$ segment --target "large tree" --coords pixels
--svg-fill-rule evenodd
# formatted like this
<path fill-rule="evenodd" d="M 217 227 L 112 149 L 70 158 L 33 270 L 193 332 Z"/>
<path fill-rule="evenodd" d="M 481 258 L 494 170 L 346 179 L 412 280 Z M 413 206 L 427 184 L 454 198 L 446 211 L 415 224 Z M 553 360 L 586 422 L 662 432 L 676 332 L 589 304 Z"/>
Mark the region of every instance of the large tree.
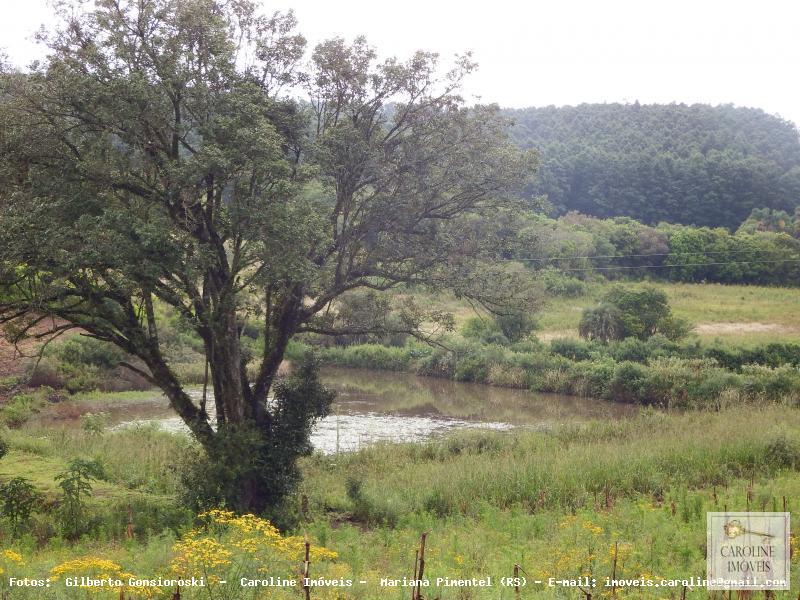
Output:
<path fill-rule="evenodd" d="M 0 320 L 14 341 L 38 333 L 46 322 L 57 332 L 73 328 L 122 348 L 133 358 L 129 365 L 163 390 L 175 410 L 210 454 L 223 455 L 216 441 L 222 431 L 245 429 L 264 440 L 286 425 L 286 409 L 267 402 L 290 338 L 299 333 L 362 333 L 394 328 L 419 336 L 429 335 L 434 324 L 447 325 L 447 318 L 406 302 L 400 306 L 377 300 L 373 320 L 344 326 L 336 319 L 336 298 L 359 287 L 381 292 L 401 283 L 448 287 L 495 310 L 525 299 L 529 287 L 521 275 L 488 263 L 508 233 L 492 227 L 490 217 L 506 208 L 533 168 L 534 156 L 516 151 L 506 138 L 507 125 L 494 106 L 466 107 L 457 92 L 461 81 L 475 66 L 462 57 L 441 77 L 436 55 L 419 52 L 408 61 L 380 60 L 362 38 L 349 45 L 338 39 L 320 44 L 305 63 L 305 44 L 291 14 L 261 16 L 250 2 L 215 0 L 95 0 L 92 10 L 63 13 L 64 26 L 47 38 L 49 57 L 25 72 L 4 72 L 0 94 L 0 227 Z M 189 397 L 169 365 L 159 335 L 159 303 L 177 310 L 203 341 L 214 392 L 217 425 Z M 270 482 L 252 478 L 242 483 L 242 507 L 259 510 L 271 499 Z M 261 322 L 264 355 L 247 357 L 239 340 L 244 320 Z M 259 362 L 255 378 L 244 368 L 250 359 Z"/>

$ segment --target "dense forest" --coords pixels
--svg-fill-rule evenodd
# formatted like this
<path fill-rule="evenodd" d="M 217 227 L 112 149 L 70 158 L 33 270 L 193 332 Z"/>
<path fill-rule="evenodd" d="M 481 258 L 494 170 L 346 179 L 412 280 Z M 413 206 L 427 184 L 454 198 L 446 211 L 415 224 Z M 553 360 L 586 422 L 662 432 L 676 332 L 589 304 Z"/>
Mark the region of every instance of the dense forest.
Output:
<path fill-rule="evenodd" d="M 795 124 L 757 109 L 694 104 L 646 105 L 634 104 L 584 104 L 579 106 L 531 108 L 506 111 L 515 123 L 513 134 L 517 143 L 526 148 L 536 148 L 541 154 L 541 167 L 535 182 L 527 191 L 530 197 L 545 196 L 558 215 L 573 210 L 599 217 L 627 216 L 652 225 L 662 221 L 678 223 L 735 228 L 757 207 L 792 211 L 800 202 L 800 138 Z"/>

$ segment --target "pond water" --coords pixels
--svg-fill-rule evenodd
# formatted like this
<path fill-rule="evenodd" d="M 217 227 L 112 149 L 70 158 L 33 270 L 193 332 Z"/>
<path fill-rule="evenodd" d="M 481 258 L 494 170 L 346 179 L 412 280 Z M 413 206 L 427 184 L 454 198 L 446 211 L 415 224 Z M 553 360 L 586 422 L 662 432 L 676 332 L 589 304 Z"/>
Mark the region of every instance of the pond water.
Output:
<path fill-rule="evenodd" d="M 356 369 L 326 368 L 320 373 L 324 383 L 338 392 L 330 415 L 319 422 L 313 431 L 312 442 L 315 448 L 325 453 L 352 450 L 380 441 L 419 441 L 457 429 L 478 428 L 508 430 L 518 427 L 545 428 L 554 424 L 595 419 L 621 419 L 636 413 L 635 407 L 593 399 L 532 392 L 404 374 Z M 112 408 L 107 414 L 115 427 L 155 424 L 164 429 L 177 432 L 186 431 L 182 421 L 174 415 L 163 397 L 154 397 L 151 401 L 128 404 Z M 189 394 L 198 401 L 201 396 L 202 389 L 192 388 Z M 209 397 L 208 406 L 213 408 L 213 398 Z"/>

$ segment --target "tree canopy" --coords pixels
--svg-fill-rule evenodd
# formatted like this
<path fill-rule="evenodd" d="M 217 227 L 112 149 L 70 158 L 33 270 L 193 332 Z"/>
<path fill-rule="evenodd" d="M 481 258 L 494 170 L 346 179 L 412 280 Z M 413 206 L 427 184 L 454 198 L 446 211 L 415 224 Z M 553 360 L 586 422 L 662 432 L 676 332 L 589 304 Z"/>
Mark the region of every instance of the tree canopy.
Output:
<path fill-rule="evenodd" d="M 613 103 L 558 107 L 530 108 L 506 111 L 516 122 L 513 132 L 514 139 L 524 148 L 536 148 L 542 154 L 539 176 L 527 192 L 529 196 L 545 195 L 559 214 L 572 210 L 599 217 L 627 216 L 655 226 L 659 221 L 736 228 L 754 208 L 769 208 L 793 212 L 800 202 L 800 136 L 795 124 L 757 109 L 695 104 L 646 105 Z"/>
<path fill-rule="evenodd" d="M 212 0 L 97 0 L 91 10 L 64 12 L 62 27 L 46 38 L 51 54 L 28 72 L 3 72 L 0 92 L 1 218 L 4 234 L 0 243 L 0 321 L 15 342 L 50 322 L 55 333 L 74 328 L 119 347 L 132 357 L 128 365 L 165 391 L 173 407 L 210 454 L 225 455 L 217 442 L 222 431 L 247 428 L 263 441 L 278 435 L 294 412 L 272 408 L 267 400 L 290 338 L 299 332 L 366 333 L 397 327 L 412 335 L 428 336 L 436 324 L 447 328 L 449 319 L 406 301 L 386 308 L 399 316 L 350 326 L 337 319 L 336 298 L 356 287 L 382 291 L 402 283 L 447 287 L 499 311 L 506 302 L 523 303 L 531 288 L 525 273 L 484 263 L 504 242 L 489 218 L 511 205 L 535 168 L 535 155 L 517 150 L 508 137 L 508 124 L 496 106 L 465 106 L 457 90 L 474 65 L 464 56 L 442 77 L 437 55 L 419 52 L 407 60 L 380 60 L 363 38 L 349 44 L 337 38 L 319 44 L 306 62 L 305 43 L 291 14 L 260 15 L 253 3 Z M 203 340 L 215 396 L 216 422 L 186 394 L 164 355 L 155 302 L 172 307 Z M 269 497 L 269 484 L 250 472 L 241 483 L 244 507 L 260 511 Z M 255 358 L 244 353 L 240 338 L 244 320 L 260 322 L 263 352 Z M 258 443 L 255 452 L 273 452 L 275 444 Z M 255 360 L 255 377 L 245 367 Z M 301 90 L 306 100 L 292 99 Z"/>

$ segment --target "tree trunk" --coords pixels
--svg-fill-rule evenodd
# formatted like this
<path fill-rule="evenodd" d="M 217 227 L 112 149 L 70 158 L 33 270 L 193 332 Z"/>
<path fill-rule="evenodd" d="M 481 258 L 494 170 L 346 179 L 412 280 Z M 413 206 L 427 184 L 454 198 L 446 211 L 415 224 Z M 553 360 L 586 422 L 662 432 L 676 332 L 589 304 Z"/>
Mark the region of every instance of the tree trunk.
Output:
<path fill-rule="evenodd" d="M 217 323 L 212 332 L 209 361 L 212 377 L 218 415 L 222 422 L 233 424 L 242 423 L 253 416 L 246 398 L 246 391 L 242 379 L 242 361 L 238 326 L 235 311 L 231 310 Z M 219 414 L 220 408 L 224 411 L 222 415 Z"/>

